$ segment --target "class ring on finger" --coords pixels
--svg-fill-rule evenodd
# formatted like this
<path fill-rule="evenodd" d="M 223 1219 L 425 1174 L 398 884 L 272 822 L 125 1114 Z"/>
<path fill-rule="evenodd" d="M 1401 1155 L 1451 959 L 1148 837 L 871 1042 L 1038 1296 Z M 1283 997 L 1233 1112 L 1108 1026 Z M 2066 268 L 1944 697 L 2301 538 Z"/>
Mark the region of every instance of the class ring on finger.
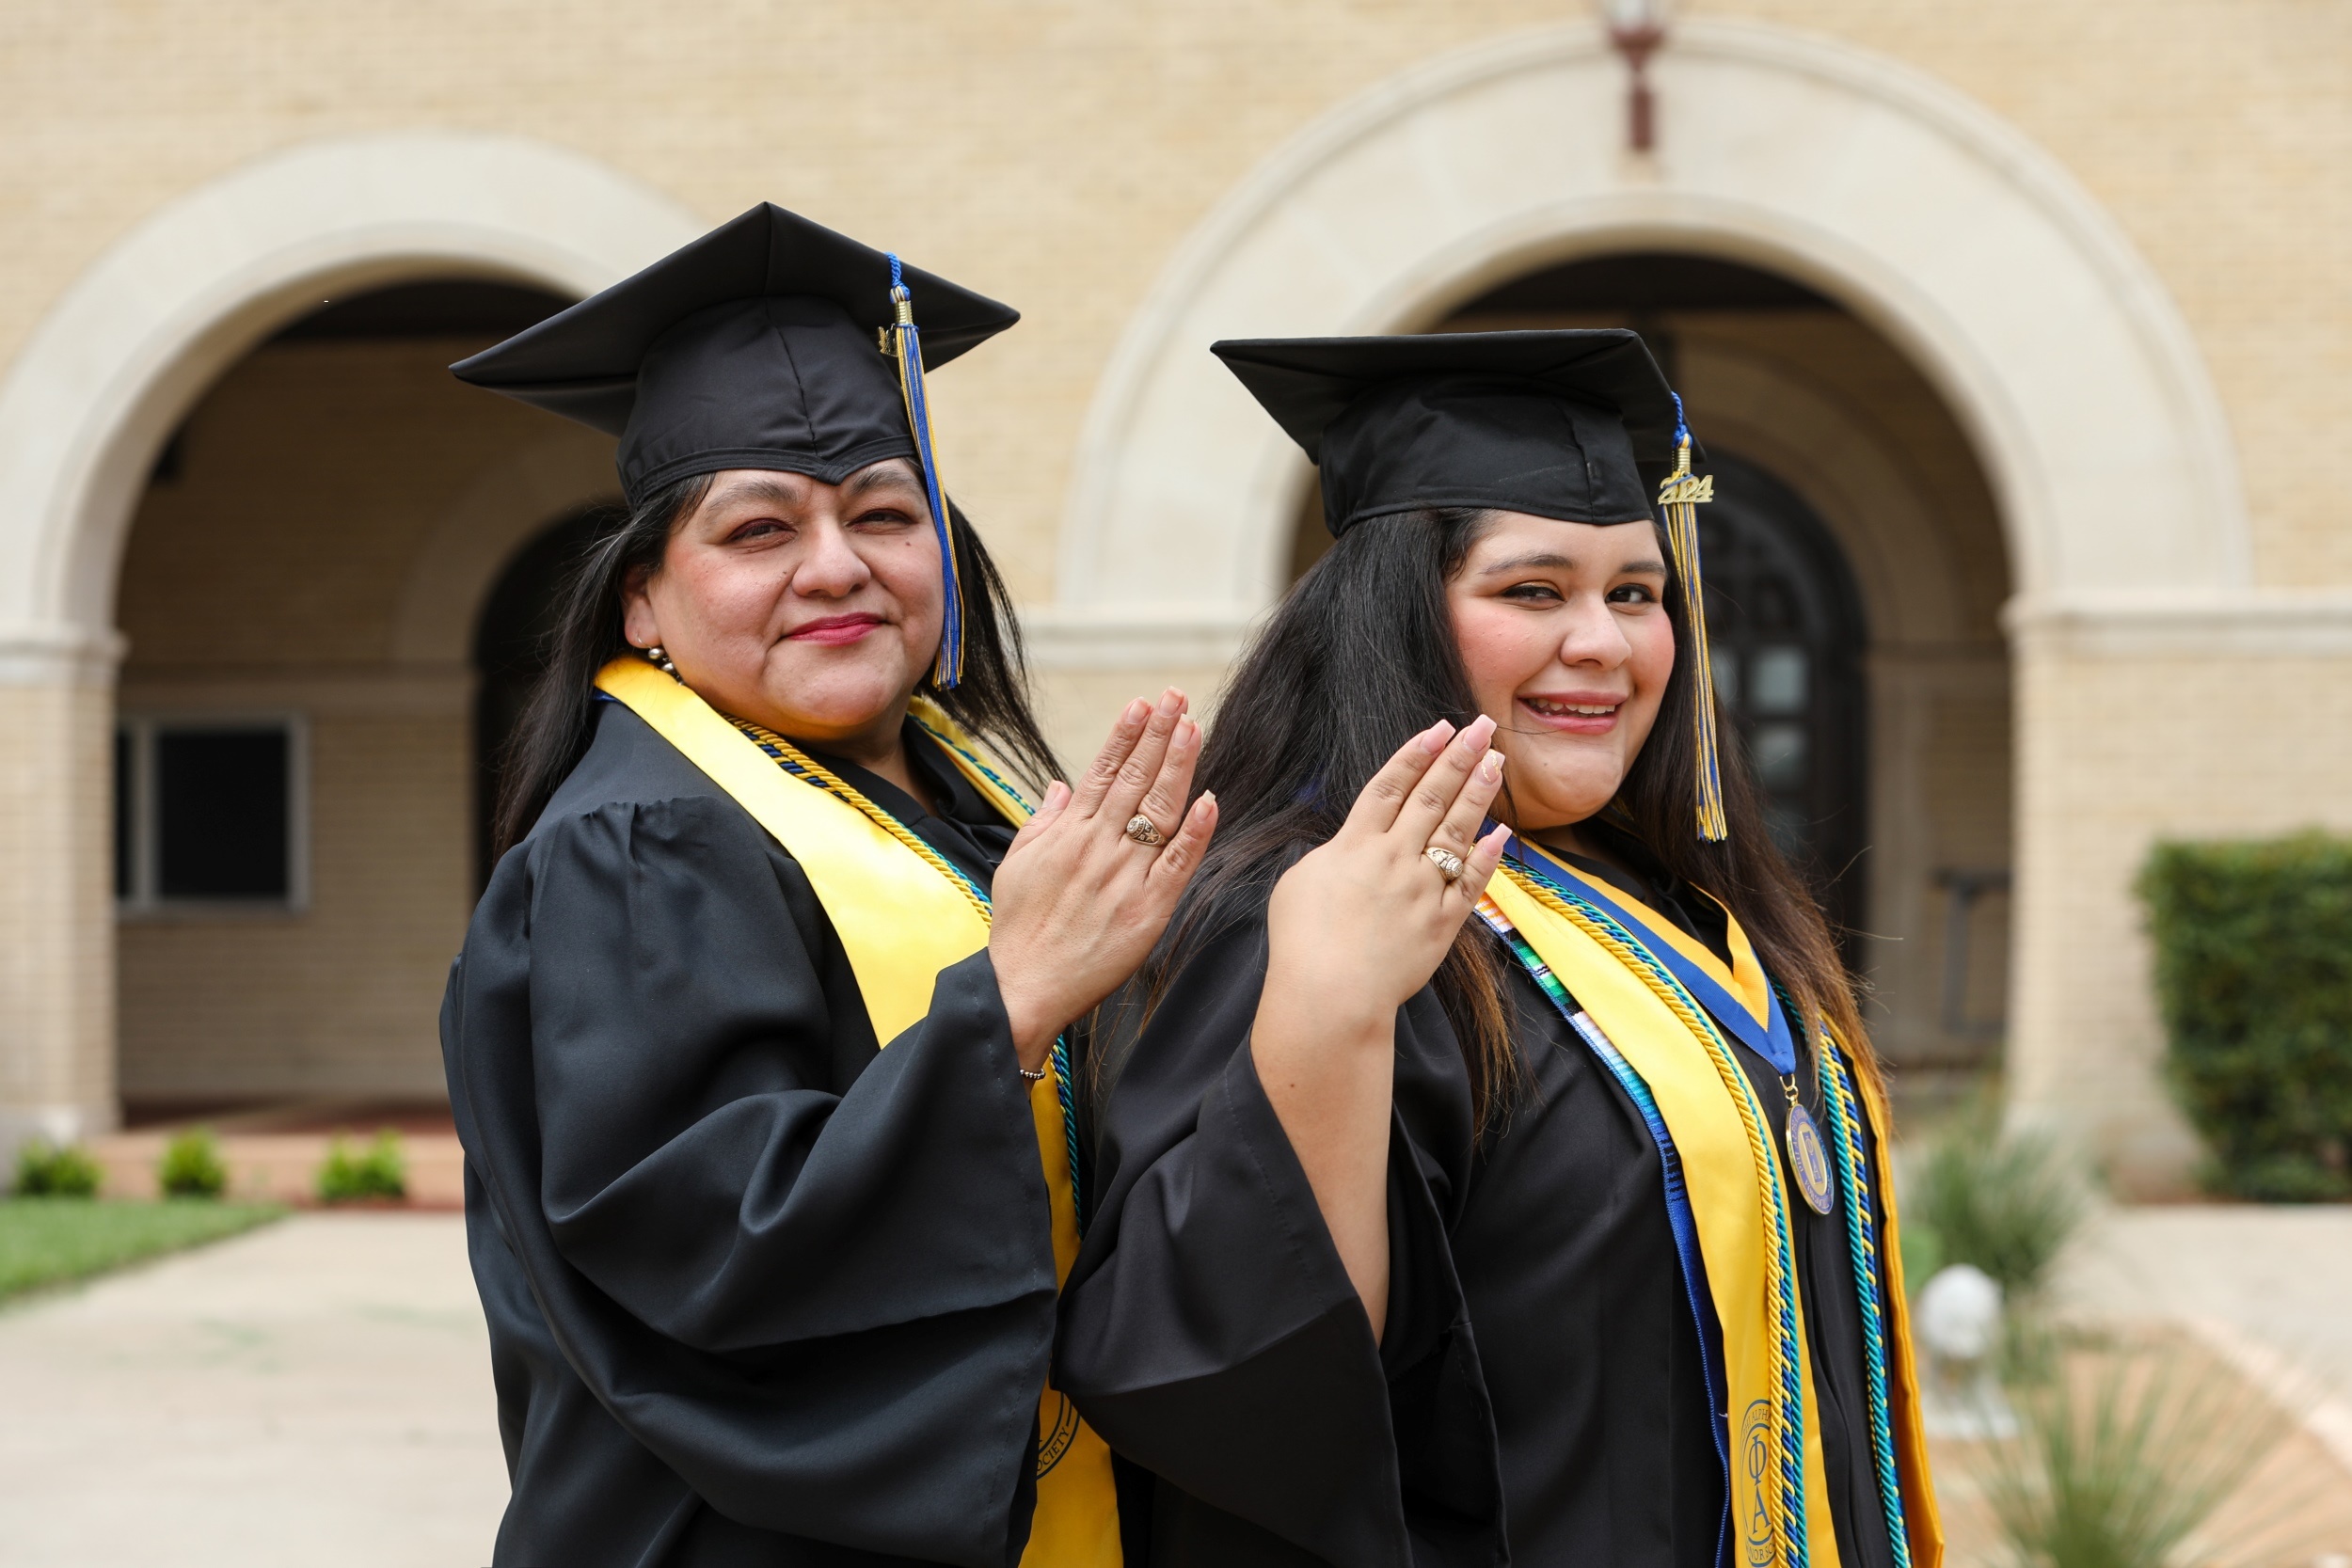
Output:
<path fill-rule="evenodd" d="M 1449 884 L 1457 881 L 1463 875 L 1466 863 L 1461 857 L 1443 847 L 1433 845 L 1425 847 L 1424 854 Z"/>
<path fill-rule="evenodd" d="M 1158 847 L 1165 842 L 1164 834 L 1149 817 L 1138 813 L 1128 820 L 1124 829 L 1126 836 L 1137 843 L 1149 847 Z"/>

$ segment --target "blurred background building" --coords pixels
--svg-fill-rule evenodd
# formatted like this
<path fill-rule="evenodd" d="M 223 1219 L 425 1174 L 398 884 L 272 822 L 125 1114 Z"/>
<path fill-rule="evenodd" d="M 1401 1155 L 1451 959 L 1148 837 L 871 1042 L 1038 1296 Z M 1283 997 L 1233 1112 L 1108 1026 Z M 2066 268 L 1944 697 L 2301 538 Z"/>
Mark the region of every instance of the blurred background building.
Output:
<path fill-rule="evenodd" d="M 1173 678 L 1205 697 L 1257 619 L 1322 546 L 1311 470 L 1204 350 L 1216 337 L 1630 324 L 1654 344 L 1724 474 L 1706 525 L 1726 697 L 1792 846 L 1851 929 L 1882 1049 L 1915 1101 L 2002 1066 L 2013 1113 L 2078 1134 L 2132 1190 L 2177 1185 L 2196 1153 L 2158 1079 L 2159 1035 L 2131 879 L 2153 839 L 2352 824 L 2352 534 L 2339 521 L 2352 410 L 2352 8 L 2316 0 L 1728 0 L 1602 15 L 1570 0 L 985 0 L 349 5 L 36 0 L 0 21 L 0 1142 L 292 1101 L 432 1102 L 438 991 L 485 873 L 484 808 L 551 581 L 613 483 L 608 441 L 453 382 L 446 364 L 619 277 L 757 200 L 773 199 L 1020 306 L 1027 321 L 936 380 L 945 473 L 1014 581 L 1057 741 L 1082 752 L 1126 697 Z"/>

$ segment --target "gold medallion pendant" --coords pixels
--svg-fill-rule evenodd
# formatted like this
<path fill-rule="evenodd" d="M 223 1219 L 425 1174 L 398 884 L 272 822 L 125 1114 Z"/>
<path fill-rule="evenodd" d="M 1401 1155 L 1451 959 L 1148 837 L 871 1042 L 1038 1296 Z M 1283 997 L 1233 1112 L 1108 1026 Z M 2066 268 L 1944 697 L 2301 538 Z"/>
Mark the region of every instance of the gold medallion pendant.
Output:
<path fill-rule="evenodd" d="M 1786 1129 L 1787 1153 L 1796 1187 L 1806 1203 L 1817 1214 L 1828 1216 L 1835 1209 L 1835 1181 L 1824 1141 L 1812 1116 L 1792 1098 L 1788 1106 Z"/>

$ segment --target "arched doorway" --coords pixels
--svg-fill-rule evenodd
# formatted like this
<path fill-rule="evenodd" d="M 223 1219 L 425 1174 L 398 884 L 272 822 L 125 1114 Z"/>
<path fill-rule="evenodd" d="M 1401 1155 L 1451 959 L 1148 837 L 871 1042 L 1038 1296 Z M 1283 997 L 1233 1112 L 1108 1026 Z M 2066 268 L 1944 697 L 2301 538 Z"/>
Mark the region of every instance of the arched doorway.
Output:
<path fill-rule="evenodd" d="M 669 199 L 575 151 L 507 135 L 437 131 L 335 137 L 278 150 L 160 204 L 79 275 L 22 343 L 0 384 L 0 714 L 25 752 L 44 760 L 14 781 L 0 823 L 0 919 L 14 933 L 15 960 L 0 967 L 0 1013 L 14 1022 L 0 1046 L 0 1148 L 29 1133 L 65 1141 L 110 1127 L 119 1116 L 117 912 L 112 865 L 114 682 L 124 641 L 112 623 L 122 547 L 157 458 L 197 401 L 255 345 L 325 299 L 404 281 L 451 277 L 532 282 L 578 298 L 692 238 L 701 224 Z M 465 550 L 441 549 L 432 562 L 440 597 L 466 601 L 453 631 L 429 610 L 399 616 L 393 642 L 411 675 L 463 674 L 473 599 L 496 565 L 470 576 Z M 539 496 L 530 519 L 541 520 L 568 498 L 548 493 L 546 465 L 524 463 L 511 487 Z M 465 832 L 454 833 L 462 899 Z"/>
<path fill-rule="evenodd" d="M 1667 251 L 1747 264 L 1841 308 L 1785 324 L 1926 390 L 1966 460 L 1956 474 L 1917 466 L 1903 441 L 1842 441 L 1836 404 L 1808 378 L 1760 374 L 1756 354 L 1708 353 L 1686 332 L 1678 379 L 1718 388 L 1705 428 L 1717 445 L 1765 465 L 1814 505 L 1852 562 L 1874 638 L 1899 631 L 1909 645 L 1869 649 L 1871 855 L 1872 974 L 1963 958 L 1931 1033 L 2005 1018 L 2007 1085 L 2016 1114 L 2064 1127 L 2143 1179 L 2183 1170 L 2190 1149 L 2153 1068 L 2159 1044 L 2130 881 L 2149 830 L 2101 809 L 2137 784 L 2122 754 L 2068 720 L 2068 701 L 2105 678 L 2096 662 L 2175 605 L 2213 617 L 2251 581 L 2250 538 L 2232 434 L 2191 336 L 2159 278 L 2067 168 L 1996 115 L 1899 60 L 1767 24 L 1689 17 L 1652 64 L 1661 132 L 1648 156 L 1625 150 L 1622 64 L 1597 25 L 1563 25 L 1464 49 L 1408 69 L 1301 129 L 1197 224 L 1134 315 L 1091 404 L 1068 494 L 1055 607 L 1030 621 L 1066 726 L 1104 722 L 1121 690 L 1094 673 L 1142 667 L 1208 686 L 1284 581 L 1305 465 L 1201 347 L 1220 338 L 1422 330 L 1500 286 L 1591 257 Z M 1902 524 L 1951 480 L 1975 486 L 2005 544 L 1987 606 L 1968 557 L 1914 570 L 1875 554 L 1870 536 L 1915 529 L 1848 530 L 1849 516 Z M 2010 972 L 1983 958 L 2008 903 L 1989 869 L 2012 863 L 2017 879 Z M 1818 437 L 1837 458 L 1800 477 L 1784 459 Z M 1936 863 L 1896 864 L 1898 844 L 1969 873 L 1935 892 Z M 1947 846 L 1915 828 L 1931 818 L 1967 828 Z M 1867 395 L 1865 428 L 1901 436 Z M 1774 451 L 1753 413 L 1769 416 L 1790 440 Z M 1916 904 L 1917 918 L 1889 933 L 1884 913 Z M 2016 634 L 2015 708 L 2002 617 Z"/>
<path fill-rule="evenodd" d="M 1809 504 L 1767 469 L 1727 450 L 1710 453 L 1717 498 L 1700 524 L 1709 628 L 1718 693 L 1764 795 L 1767 820 L 1775 841 L 1814 884 L 1839 925 L 1851 932 L 1862 928 L 1867 800 L 1865 744 L 1868 721 L 1862 672 L 1867 635 L 1850 564 Z"/>
<path fill-rule="evenodd" d="M 135 502 L 118 581 L 116 621 L 129 644 L 118 689 L 118 1072 L 131 1124 L 276 1107 L 392 1106 L 439 1098 L 435 1000 L 474 895 L 473 683 L 463 645 L 447 664 L 404 657 L 400 639 L 414 573 L 464 498 L 545 438 L 539 420 L 455 383 L 447 364 L 564 308 L 565 295 L 498 280 L 445 276 L 332 297 L 271 335 L 205 388 L 165 446 Z"/>

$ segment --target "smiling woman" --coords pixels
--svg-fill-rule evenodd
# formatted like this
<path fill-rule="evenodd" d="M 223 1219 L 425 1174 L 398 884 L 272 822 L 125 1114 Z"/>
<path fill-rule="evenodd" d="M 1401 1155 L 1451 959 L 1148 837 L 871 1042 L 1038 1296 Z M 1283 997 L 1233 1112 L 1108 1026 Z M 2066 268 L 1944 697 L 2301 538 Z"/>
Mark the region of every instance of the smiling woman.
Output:
<path fill-rule="evenodd" d="M 456 367 L 460 376 L 614 433 L 628 510 L 588 544 L 559 597 L 547 668 L 521 721 L 498 815 L 498 861 L 446 993 L 442 1037 L 514 1491 L 496 1550 L 498 1563 L 1015 1563 L 1106 1568 L 1122 1560 L 1122 1516 L 1109 1451 L 1046 1380 L 1058 1280 L 1075 1257 L 1083 1164 L 1071 1086 L 1081 1019 L 1149 953 L 1209 841 L 1215 801 L 1187 802 L 1199 736 L 1180 691 L 1132 704 L 1076 786 L 1050 782 L 1034 816 L 982 747 L 1048 779 L 1055 765 L 1028 708 L 1010 606 L 977 535 L 940 487 L 923 412 L 922 372 L 1013 322 L 1012 311 L 774 208 L 758 208 L 645 272 Z"/>
<path fill-rule="evenodd" d="M 1220 343 L 1217 352 L 1319 465 L 1332 546 L 1279 608 L 1228 689 L 1200 771 L 1227 813 L 1218 843 L 1103 1054 L 1101 1201 L 1067 1291 L 1056 1377 L 1116 1449 L 1154 1472 L 1154 1564 L 1605 1562 L 1623 1568 L 1700 1568 L 1738 1553 L 1752 1567 L 1932 1568 L 1941 1546 L 1916 1426 L 1875 1064 L 1824 921 L 1773 846 L 1740 755 L 1713 759 L 1694 530 L 1677 511 L 1706 495 L 1677 401 L 1635 333 L 1614 329 Z"/>

